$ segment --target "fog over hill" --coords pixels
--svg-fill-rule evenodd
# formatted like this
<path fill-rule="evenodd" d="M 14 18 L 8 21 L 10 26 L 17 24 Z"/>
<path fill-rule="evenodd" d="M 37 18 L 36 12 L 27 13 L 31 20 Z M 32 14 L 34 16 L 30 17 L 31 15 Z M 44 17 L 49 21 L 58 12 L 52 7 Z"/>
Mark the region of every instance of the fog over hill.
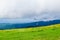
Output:
<path fill-rule="evenodd" d="M 30 22 L 43 21 L 56 20 L 60 19 L 60 0 L 0 0 L 0 23 L 26 23 Z"/>

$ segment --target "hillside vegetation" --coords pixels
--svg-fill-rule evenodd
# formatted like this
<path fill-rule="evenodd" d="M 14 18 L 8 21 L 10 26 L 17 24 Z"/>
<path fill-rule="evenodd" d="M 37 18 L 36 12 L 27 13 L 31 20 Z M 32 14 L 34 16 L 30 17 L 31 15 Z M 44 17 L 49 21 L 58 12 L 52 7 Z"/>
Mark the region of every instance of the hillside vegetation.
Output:
<path fill-rule="evenodd" d="M 4 30 L 0 30 L 0 40 L 60 40 L 60 24 L 56 24 L 54 25 L 47 26 L 39 27 L 28 28 L 16 29 L 10 29 Z"/>

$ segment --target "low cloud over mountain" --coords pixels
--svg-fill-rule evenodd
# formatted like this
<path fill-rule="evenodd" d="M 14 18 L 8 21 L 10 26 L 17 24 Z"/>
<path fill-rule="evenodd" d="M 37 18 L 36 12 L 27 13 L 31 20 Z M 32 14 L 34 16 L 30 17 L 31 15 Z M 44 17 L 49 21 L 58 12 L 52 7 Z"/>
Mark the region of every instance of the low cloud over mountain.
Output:
<path fill-rule="evenodd" d="M 35 20 L 49 20 L 60 19 L 60 0 L 0 0 L 0 18 L 3 19 L 7 19 L 5 18 L 9 19 L 8 18 L 12 19 L 16 20 L 14 19 L 20 18 L 18 19 L 22 19 L 26 20 L 24 19 Z"/>

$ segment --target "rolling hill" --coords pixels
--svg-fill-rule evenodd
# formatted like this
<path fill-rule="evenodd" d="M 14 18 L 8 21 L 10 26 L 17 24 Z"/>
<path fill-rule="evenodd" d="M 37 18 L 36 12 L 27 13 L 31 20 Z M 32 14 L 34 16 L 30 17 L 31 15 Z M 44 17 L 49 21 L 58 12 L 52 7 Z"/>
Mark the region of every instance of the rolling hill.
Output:
<path fill-rule="evenodd" d="M 46 26 L 40 27 L 28 28 L 16 29 L 10 29 L 4 30 L 0 30 L 0 40 L 60 40 L 60 24 L 56 24 L 54 25 Z"/>

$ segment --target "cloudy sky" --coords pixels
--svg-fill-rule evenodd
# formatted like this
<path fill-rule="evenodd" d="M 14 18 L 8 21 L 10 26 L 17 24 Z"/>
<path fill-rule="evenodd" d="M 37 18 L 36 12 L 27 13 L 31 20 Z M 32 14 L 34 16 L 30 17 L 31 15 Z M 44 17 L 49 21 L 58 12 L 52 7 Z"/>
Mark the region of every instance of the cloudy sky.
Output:
<path fill-rule="evenodd" d="M 34 20 L 35 19 L 39 20 L 43 20 L 47 19 L 45 20 L 56 19 L 60 19 L 60 0 L 0 0 L 0 18 L 6 19 L 4 18 L 10 19 L 8 18 L 13 19 L 18 19 L 16 18 L 21 19 L 29 19 L 30 21 L 30 19 Z"/>

